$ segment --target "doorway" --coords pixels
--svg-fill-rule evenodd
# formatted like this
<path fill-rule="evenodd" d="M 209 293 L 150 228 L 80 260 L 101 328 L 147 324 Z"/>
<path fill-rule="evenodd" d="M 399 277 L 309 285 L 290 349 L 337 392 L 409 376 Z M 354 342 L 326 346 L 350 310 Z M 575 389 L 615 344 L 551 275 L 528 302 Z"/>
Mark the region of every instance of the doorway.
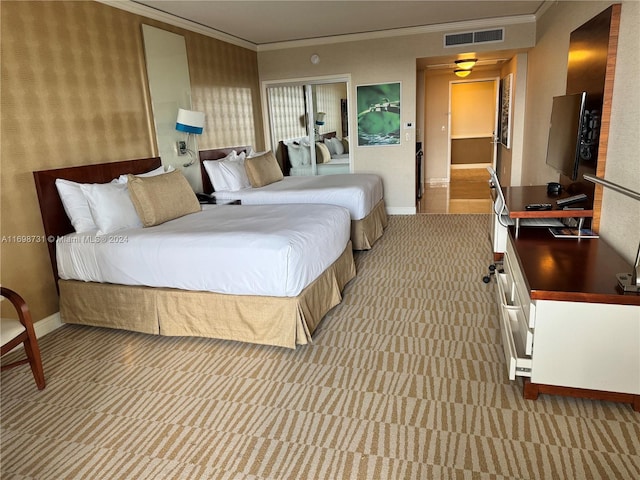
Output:
<path fill-rule="evenodd" d="M 419 213 L 491 213 L 491 203 L 487 167 L 495 167 L 498 150 L 496 139 L 498 116 L 499 77 L 490 76 L 471 80 L 448 80 L 448 127 L 442 126 L 442 132 L 447 132 L 446 145 L 442 145 L 446 150 L 446 176 L 443 182 L 425 185 L 423 198 L 417 207 Z"/>
<path fill-rule="evenodd" d="M 450 159 L 450 195 L 449 208 L 450 212 L 485 212 L 490 207 L 487 183 L 487 167 L 494 167 L 496 161 L 497 149 L 496 137 L 498 117 L 498 108 L 499 78 L 452 82 L 450 89 Z"/>

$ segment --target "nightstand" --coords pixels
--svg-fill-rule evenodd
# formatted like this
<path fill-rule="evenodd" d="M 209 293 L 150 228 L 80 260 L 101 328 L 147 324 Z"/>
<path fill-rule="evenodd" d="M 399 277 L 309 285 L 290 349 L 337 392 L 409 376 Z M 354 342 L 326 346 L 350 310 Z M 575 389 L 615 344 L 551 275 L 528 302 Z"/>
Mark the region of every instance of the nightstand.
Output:
<path fill-rule="evenodd" d="M 200 204 L 227 205 L 241 205 L 241 200 L 239 199 L 231 200 L 233 199 L 218 199 L 214 196 L 210 196 L 206 194 L 197 193 L 197 197 Z"/>

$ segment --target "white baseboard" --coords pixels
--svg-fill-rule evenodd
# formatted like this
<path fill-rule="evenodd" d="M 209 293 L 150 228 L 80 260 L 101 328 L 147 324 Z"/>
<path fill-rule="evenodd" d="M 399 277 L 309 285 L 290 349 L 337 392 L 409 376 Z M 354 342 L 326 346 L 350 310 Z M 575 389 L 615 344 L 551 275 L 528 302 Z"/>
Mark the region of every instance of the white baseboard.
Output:
<path fill-rule="evenodd" d="M 59 328 L 65 324 L 61 320 L 60 314 L 61 313 L 57 312 L 41 320 L 34 323 L 34 328 L 37 338 L 40 338 L 45 335 Z"/>
<path fill-rule="evenodd" d="M 451 169 L 487 169 L 485 168 L 493 165 L 490 163 L 476 163 L 474 164 L 453 164 L 451 165 Z"/>
<path fill-rule="evenodd" d="M 446 184 L 450 183 L 450 178 L 446 177 L 442 178 L 428 178 L 426 182 L 428 184 L 439 184 L 446 183 Z"/>
<path fill-rule="evenodd" d="M 389 215 L 415 215 L 417 212 L 416 207 L 387 207 L 386 210 Z"/>
<path fill-rule="evenodd" d="M 34 330 L 37 338 L 39 339 L 45 335 L 59 328 L 65 324 L 61 320 L 59 312 L 57 312 L 47 317 L 34 323 Z M 24 346 L 23 344 L 20 344 L 7 353 L 15 352 L 21 350 L 23 350 Z"/>

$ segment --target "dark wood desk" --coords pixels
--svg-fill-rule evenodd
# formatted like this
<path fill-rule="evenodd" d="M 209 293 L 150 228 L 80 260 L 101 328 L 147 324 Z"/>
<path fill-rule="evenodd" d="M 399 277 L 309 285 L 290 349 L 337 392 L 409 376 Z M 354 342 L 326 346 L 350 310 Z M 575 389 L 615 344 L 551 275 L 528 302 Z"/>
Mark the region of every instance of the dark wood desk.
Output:
<path fill-rule="evenodd" d="M 640 412 L 640 294 L 624 294 L 618 286 L 616 274 L 630 271 L 632 267 L 604 239 L 555 239 L 546 228 L 526 228 L 516 238 L 514 230 L 510 229 L 505 258 L 504 269 L 498 282 L 499 297 L 501 301 L 501 329 L 510 379 L 523 376 L 524 398 L 535 400 L 540 394 L 567 395 L 584 398 L 631 403 L 635 411 Z"/>
<path fill-rule="evenodd" d="M 600 238 L 592 239 L 557 239 L 545 228 L 522 229 L 517 238 L 511 231 L 512 240 L 517 253 L 518 261 L 524 273 L 531 299 L 630 305 L 640 306 L 640 294 L 624 294 L 617 283 L 616 274 L 633 270 L 632 266 L 621 257 L 610 245 Z"/>
<path fill-rule="evenodd" d="M 510 217 L 515 219 L 522 218 L 566 218 L 571 217 L 578 218 L 593 217 L 593 199 L 590 198 L 582 202 L 569 205 L 569 207 L 583 207 L 585 210 L 567 210 L 557 206 L 556 200 L 573 196 L 565 191 L 558 195 L 548 195 L 546 185 L 506 187 L 502 188 Z M 533 203 L 549 203 L 553 206 L 551 210 L 543 211 L 530 211 L 525 209 L 526 205 Z"/>

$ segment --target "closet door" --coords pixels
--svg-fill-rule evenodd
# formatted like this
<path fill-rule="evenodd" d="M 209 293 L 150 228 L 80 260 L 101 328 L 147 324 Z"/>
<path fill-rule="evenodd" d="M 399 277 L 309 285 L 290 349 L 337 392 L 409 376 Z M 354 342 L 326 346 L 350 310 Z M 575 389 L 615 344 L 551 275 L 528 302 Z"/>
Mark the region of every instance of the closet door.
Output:
<path fill-rule="evenodd" d="M 266 92 L 271 138 L 271 143 L 285 175 L 298 176 L 350 172 L 350 156 L 344 148 L 343 133 L 347 131 L 347 96 L 348 84 L 344 80 L 325 83 L 307 83 L 272 85 L 267 87 Z M 337 140 L 324 140 L 335 136 Z M 340 158 L 334 157 L 339 154 Z"/>

